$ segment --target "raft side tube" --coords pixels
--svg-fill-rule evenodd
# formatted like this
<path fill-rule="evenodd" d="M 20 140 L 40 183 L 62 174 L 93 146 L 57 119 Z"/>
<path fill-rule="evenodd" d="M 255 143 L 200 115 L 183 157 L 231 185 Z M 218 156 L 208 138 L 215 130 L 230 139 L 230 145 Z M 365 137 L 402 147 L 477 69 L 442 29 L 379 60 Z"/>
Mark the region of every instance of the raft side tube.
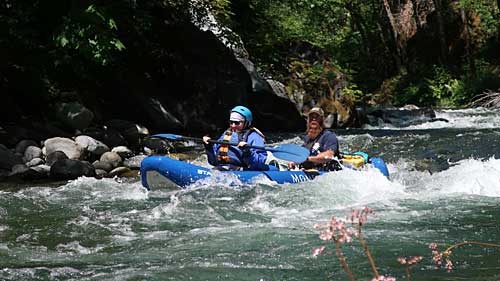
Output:
<path fill-rule="evenodd" d="M 371 157 L 373 158 L 370 158 L 372 165 L 379 170 L 382 174 L 388 178 L 389 178 L 389 172 L 386 164 L 384 160 L 380 158 L 376 157 Z"/>
<path fill-rule="evenodd" d="M 156 185 L 160 185 L 164 182 L 151 182 L 155 177 L 152 176 L 152 172 L 159 174 L 157 178 L 162 176 L 180 187 L 185 187 L 201 179 L 208 177 L 212 175 L 210 169 L 194 165 L 181 161 L 162 156 L 149 156 L 144 159 L 141 164 L 141 182 L 144 187 L 149 190 L 152 184 Z"/>

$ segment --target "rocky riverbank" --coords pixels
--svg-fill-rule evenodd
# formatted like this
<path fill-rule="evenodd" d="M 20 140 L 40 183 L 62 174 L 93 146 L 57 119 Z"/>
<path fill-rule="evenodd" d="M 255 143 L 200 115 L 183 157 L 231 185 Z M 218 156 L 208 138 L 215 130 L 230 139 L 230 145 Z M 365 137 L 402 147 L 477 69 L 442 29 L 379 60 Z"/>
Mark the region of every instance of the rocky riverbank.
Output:
<path fill-rule="evenodd" d="M 100 128 L 88 128 L 72 136 L 68 135 L 38 139 L 40 132 L 23 133 L 4 135 L 4 139 L 8 140 L 7 145 L 0 143 L 0 181 L 27 181 L 48 180 L 52 181 L 71 180 L 83 176 L 100 178 L 109 177 L 137 177 L 141 162 L 146 156 L 158 153 L 167 153 L 183 151 L 193 148 L 186 147 L 186 143 L 178 142 L 171 143 L 164 140 L 147 137 L 151 134 L 148 129 L 132 122 L 121 120 L 115 120 Z M 405 107 L 407 108 L 377 109 L 371 110 L 365 114 L 366 124 L 377 125 L 381 123 L 390 124 L 396 127 L 400 125 L 416 124 L 417 122 L 442 121 L 447 120 L 436 119 L 433 109 L 422 109 L 414 107 Z M 58 132 L 51 132 L 52 136 Z"/>
<path fill-rule="evenodd" d="M 141 161 L 153 150 L 144 147 L 142 151 L 134 151 L 126 146 L 121 146 L 110 147 L 101 141 L 86 135 L 80 135 L 74 138 L 56 137 L 47 139 L 39 143 L 33 140 L 21 140 L 14 148 L 10 149 L 0 144 L 0 180 L 21 180 L 25 181 L 44 180 L 68 180 L 75 179 L 81 176 L 94 177 L 98 178 L 119 176 L 132 177 L 137 176 Z"/>

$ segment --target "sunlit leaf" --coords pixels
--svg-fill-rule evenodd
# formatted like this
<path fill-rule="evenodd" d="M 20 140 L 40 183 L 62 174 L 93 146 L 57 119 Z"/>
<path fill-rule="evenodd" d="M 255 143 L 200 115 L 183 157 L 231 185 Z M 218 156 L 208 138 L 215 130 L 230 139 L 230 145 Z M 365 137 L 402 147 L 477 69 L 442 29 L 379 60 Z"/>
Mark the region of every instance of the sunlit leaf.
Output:
<path fill-rule="evenodd" d="M 61 47 L 65 47 L 69 42 L 69 40 L 63 35 L 59 35 L 56 40 L 57 40 L 57 41 Z"/>
<path fill-rule="evenodd" d="M 111 44 L 115 46 L 117 50 L 121 51 L 125 49 L 126 49 L 125 45 L 123 45 L 123 43 L 118 39 L 114 39 L 110 41 Z"/>
<path fill-rule="evenodd" d="M 117 26 L 115 21 L 111 18 L 110 18 L 108 22 L 109 27 L 112 29 L 113 29 L 117 30 Z"/>

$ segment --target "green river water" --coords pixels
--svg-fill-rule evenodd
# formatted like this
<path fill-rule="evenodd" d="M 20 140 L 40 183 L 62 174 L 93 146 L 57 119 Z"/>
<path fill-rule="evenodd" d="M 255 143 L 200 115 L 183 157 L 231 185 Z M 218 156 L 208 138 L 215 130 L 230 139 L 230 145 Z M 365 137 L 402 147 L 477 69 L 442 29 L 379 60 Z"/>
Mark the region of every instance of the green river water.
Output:
<path fill-rule="evenodd" d="M 500 137 L 500 111 L 470 110 L 438 110 L 438 116 L 450 120 L 399 128 L 384 125 L 358 130 L 338 131 L 341 147 L 353 150 L 362 150 L 386 160 L 391 176 L 389 180 L 373 169 L 358 172 L 346 170 L 318 177 L 313 182 L 279 185 L 266 181 L 251 185 L 234 187 L 231 178 L 195 185 L 185 190 L 145 191 L 137 178 L 131 180 L 82 178 L 67 183 L 10 185 L 2 184 L 0 194 L 0 280 L 300 280 L 349 280 L 335 253 L 335 244 L 320 240 L 313 224 L 326 222 L 331 216 L 344 217 L 352 210 L 368 206 L 376 212 L 363 227 L 363 233 L 380 274 L 393 276 L 400 280 L 406 280 L 405 268 L 396 261 L 399 256 L 422 256 L 423 260 L 412 268 L 411 280 L 500 280 L 500 249 L 467 245 L 455 249 L 451 257 L 455 267 L 450 273 L 432 263 L 429 243 L 447 246 L 464 241 L 500 243 Z M 356 280 L 370 280 L 374 276 L 360 243 L 355 240 L 341 247 Z M 276 142 L 300 143 L 300 139 L 291 134 L 273 136 Z M 314 258 L 311 249 L 326 245 L 326 253 Z M 193 162 L 206 166 L 204 155 Z"/>

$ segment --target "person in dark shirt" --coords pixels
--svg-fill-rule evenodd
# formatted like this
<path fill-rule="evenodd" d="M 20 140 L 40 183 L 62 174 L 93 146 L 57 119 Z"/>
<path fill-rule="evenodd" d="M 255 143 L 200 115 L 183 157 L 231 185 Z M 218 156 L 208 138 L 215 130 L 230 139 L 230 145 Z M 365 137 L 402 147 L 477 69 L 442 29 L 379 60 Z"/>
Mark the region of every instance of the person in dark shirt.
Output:
<path fill-rule="evenodd" d="M 318 107 L 314 107 L 308 112 L 307 123 L 307 130 L 306 134 L 303 138 L 304 142 L 303 146 L 310 150 L 310 155 L 307 160 L 300 164 L 300 168 L 308 169 L 329 170 L 337 170 L 339 167 L 338 162 L 334 158 L 335 156 L 339 156 L 339 147 L 337 137 L 333 132 L 324 129 L 323 125 L 324 117 L 324 111 Z M 289 163 L 289 167 L 291 168 L 295 167 L 295 163 Z"/>

